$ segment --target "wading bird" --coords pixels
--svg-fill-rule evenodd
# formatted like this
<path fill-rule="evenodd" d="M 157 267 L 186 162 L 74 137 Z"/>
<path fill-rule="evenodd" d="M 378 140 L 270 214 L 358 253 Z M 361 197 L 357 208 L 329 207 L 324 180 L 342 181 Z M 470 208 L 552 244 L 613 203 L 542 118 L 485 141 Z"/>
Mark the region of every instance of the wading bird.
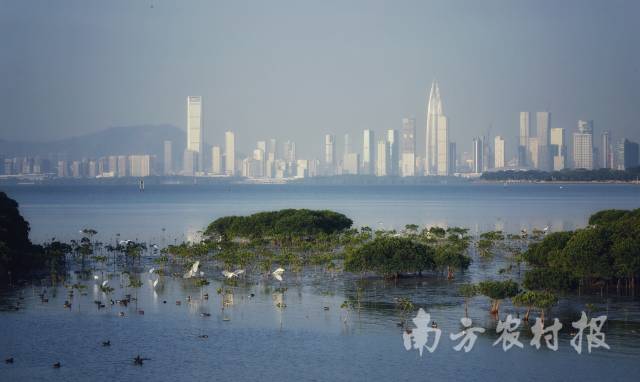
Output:
<path fill-rule="evenodd" d="M 228 279 L 233 279 L 231 278 L 237 277 L 245 272 L 245 270 L 244 269 L 240 269 L 232 272 L 225 270 L 222 271 L 223 276 L 224 276 Z"/>

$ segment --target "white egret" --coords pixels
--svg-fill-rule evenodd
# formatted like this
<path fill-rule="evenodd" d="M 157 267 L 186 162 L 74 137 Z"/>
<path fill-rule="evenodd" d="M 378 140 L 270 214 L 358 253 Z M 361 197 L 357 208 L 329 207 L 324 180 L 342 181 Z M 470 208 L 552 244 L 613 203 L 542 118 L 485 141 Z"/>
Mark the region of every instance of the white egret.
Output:
<path fill-rule="evenodd" d="M 283 281 L 283 277 L 282 276 L 285 270 L 282 268 L 277 268 L 276 270 L 272 272 L 273 277 L 280 282 Z"/>
<path fill-rule="evenodd" d="M 236 277 L 237 277 L 245 272 L 245 270 L 244 269 L 240 269 L 232 272 L 225 270 L 222 271 L 223 276 L 224 276 L 228 279 L 230 279 Z"/>
<path fill-rule="evenodd" d="M 160 280 L 159 276 L 154 282 L 153 280 L 153 288 L 155 289 L 157 286 L 159 282 L 159 278 Z"/>
<path fill-rule="evenodd" d="M 148 272 L 151 274 L 154 272 L 155 268 L 151 268 Z"/>
<path fill-rule="evenodd" d="M 106 287 L 107 286 L 109 282 L 108 280 L 104 280 L 102 283 L 102 287 Z"/>
<path fill-rule="evenodd" d="M 183 278 L 191 278 L 197 275 L 198 273 L 199 266 L 200 262 L 198 261 L 196 261 L 192 266 L 190 270 L 184 274 Z"/>

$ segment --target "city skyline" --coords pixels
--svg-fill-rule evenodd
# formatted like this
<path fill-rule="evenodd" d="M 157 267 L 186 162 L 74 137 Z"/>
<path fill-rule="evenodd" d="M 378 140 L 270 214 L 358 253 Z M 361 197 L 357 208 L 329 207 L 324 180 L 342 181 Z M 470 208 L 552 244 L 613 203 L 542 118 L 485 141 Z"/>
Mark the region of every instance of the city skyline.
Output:
<path fill-rule="evenodd" d="M 304 7 L 288 7 L 277 3 L 256 4 L 248 9 L 237 3 L 187 2 L 187 6 L 160 1 L 151 9 L 147 4 L 124 2 L 115 4 L 87 3 L 42 4 L 35 8 L 24 2 L 7 1 L 0 4 L 1 42 L 13 53 L 0 64 L 0 72 L 8 82 L 0 93 L 1 139 L 43 141 L 85 134 L 112 126 L 170 123 L 187 131 L 182 100 L 189 95 L 201 95 L 206 102 L 203 109 L 205 143 L 216 144 L 228 129 L 243 137 L 257 136 L 260 131 L 299 142 L 299 150 L 320 155 L 322 148 L 312 139 L 332 131 L 339 138 L 348 132 L 356 143 L 365 128 L 380 134 L 390 128 L 398 128 L 400 118 L 416 116 L 416 142 L 425 142 L 425 104 L 432 81 L 438 79 L 451 125 L 449 141 L 458 143 L 458 152 L 472 151 L 469 137 L 485 135 L 488 128 L 505 139 L 508 157 L 512 157 L 518 135 L 513 116 L 523 110 L 553 112 L 551 128 L 573 129 L 578 119 L 596 120 L 596 134 L 609 129 L 613 135 L 640 141 L 640 112 L 633 104 L 640 96 L 640 55 L 631 47 L 640 45 L 640 30 L 633 17 L 640 9 L 640 4 L 633 2 L 620 7 L 607 2 L 569 0 L 560 4 L 551 1 L 521 2 L 486 1 L 482 3 L 441 1 L 389 3 L 320 3 Z M 255 144 L 239 140 L 238 151 L 247 152 Z M 424 15 L 436 14 L 440 17 L 424 24 Z M 417 144 L 417 155 L 424 157 L 425 146 Z M 243 29 L 228 20 L 243 20 Z M 447 31 L 433 39 L 433 30 Z"/>

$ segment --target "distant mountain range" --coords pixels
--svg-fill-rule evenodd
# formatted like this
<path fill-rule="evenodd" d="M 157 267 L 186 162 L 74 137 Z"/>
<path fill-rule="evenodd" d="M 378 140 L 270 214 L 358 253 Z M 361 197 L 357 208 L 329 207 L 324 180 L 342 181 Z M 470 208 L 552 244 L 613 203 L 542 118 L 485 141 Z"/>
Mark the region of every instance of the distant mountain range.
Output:
<path fill-rule="evenodd" d="M 111 155 L 146 154 L 156 155 L 161 158 L 163 157 L 164 141 L 169 140 L 173 142 L 173 157 L 180 157 L 186 146 L 186 131 L 172 125 L 139 125 L 132 126 L 111 127 L 101 131 L 80 136 L 47 142 L 11 141 L 0 140 L 0 153 L 6 157 L 28 156 L 55 157 L 62 159 L 96 158 Z"/>

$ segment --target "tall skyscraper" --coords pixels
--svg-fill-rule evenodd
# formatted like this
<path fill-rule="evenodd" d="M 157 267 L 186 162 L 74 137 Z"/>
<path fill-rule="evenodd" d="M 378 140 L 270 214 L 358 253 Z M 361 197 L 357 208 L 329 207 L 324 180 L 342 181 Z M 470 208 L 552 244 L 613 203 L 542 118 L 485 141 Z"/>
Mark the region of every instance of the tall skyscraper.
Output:
<path fill-rule="evenodd" d="M 189 150 L 196 153 L 196 167 L 197 171 L 203 171 L 204 138 L 203 113 L 202 96 L 187 96 L 187 150 Z"/>
<path fill-rule="evenodd" d="M 127 158 L 128 157 L 124 155 L 120 155 L 117 160 L 118 162 L 118 167 L 117 165 L 118 171 L 118 177 L 125 177 L 129 176 L 129 168 Z"/>
<path fill-rule="evenodd" d="M 295 164 L 296 162 L 296 149 L 295 142 L 288 140 L 284 142 L 283 152 L 284 150 L 284 161 L 290 164 L 292 163 Z"/>
<path fill-rule="evenodd" d="M 362 173 L 366 175 L 373 175 L 375 168 L 375 153 L 374 132 L 366 128 L 363 132 L 363 144 L 362 167 Z"/>
<path fill-rule="evenodd" d="M 588 169 L 593 170 L 593 121 L 588 121 L 580 120 L 578 123 L 578 131 L 573 134 L 574 139 L 573 146 L 573 156 L 574 168 Z"/>
<path fill-rule="evenodd" d="M 173 158 L 172 145 L 172 141 L 166 140 L 164 142 L 164 150 L 163 173 L 165 176 L 168 175 L 172 175 L 173 171 Z"/>
<path fill-rule="evenodd" d="M 336 153 L 335 150 L 335 139 L 334 135 L 330 134 L 326 134 L 324 140 L 324 163 L 327 169 L 328 175 L 333 175 L 333 170 L 335 166 L 335 157 Z"/>
<path fill-rule="evenodd" d="M 611 135 L 609 131 L 603 131 L 602 134 L 601 148 L 602 158 L 602 168 L 613 168 L 613 155 L 612 148 L 613 148 L 611 140 Z"/>
<path fill-rule="evenodd" d="M 268 152 L 267 157 L 267 159 L 272 161 L 275 162 L 275 160 L 279 159 L 278 152 L 277 141 L 275 138 L 271 138 L 269 142 Z"/>
<path fill-rule="evenodd" d="M 639 144 L 634 142 L 629 141 L 627 138 L 623 140 L 618 142 L 615 146 L 615 158 L 616 169 L 621 170 L 626 170 L 631 168 L 638 167 L 640 163 L 639 152 Z"/>
<path fill-rule="evenodd" d="M 538 141 L 539 141 L 537 137 L 531 137 L 527 140 L 529 141 L 528 148 L 529 146 L 528 161 L 529 166 L 536 169 L 539 168 L 539 148 Z"/>
<path fill-rule="evenodd" d="M 225 134 L 225 174 L 229 176 L 236 176 L 235 153 L 235 134 L 231 131 L 227 131 Z"/>
<path fill-rule="evenodd" d="M 378 141 L 377 147 L 376 166 L 376 176 L 387 176 L 388 174 L 389 161 L 387 156 L 389 151 L 388 148 L 388 142 L 383 139 Z"/>
<path fill-rule="evenodd" d="M 211 168 L 212 174 L 217 175 L 221 175 L 223 174 L 222 167 L 222 155 L 220 146 L 213 146 L 212 149 L 212 166 Z"/>
<path fill-rule="evenodd" d="M 437 81 L 433 81 L 427 106 L 426 125 L 426 143 L 425 166 L 425 175 L 434 175 L 439 173 L 438 168 L 438 150 L 443 147 L 445 151 L 448 151 L 448 142 L 444 143 L 440 146 L 438 136 L 440 134 L 444 134 L 448 136 L 448 128 L 446 119 L 441 118 L 444 114 L 438 85 Z M 446 126 L 440 126 L 441 120 Z M 447 172 L 447 170 L 442 170 L 442 172 Z"/>
<path fill-rule="evenodd" d="M 550 139 L 550 130 L 551 116 L 549 112 L 537 112 L 536 115 L 538 145 L 538 167 L 544 171 L 551 171 L 551 158 L 549 145 Z"/>
<path fill-rule="evenodd" d="M 553 160 L 553 171 L 559 171 L 566 168 L 566 156 L 567 152 L 565 134 L 565 128 L 552 128 L 551 131 L 550 143 L 551 153 Z"/>
<path fill-rule="evenodd" d="M 404 118 L 402 121 L 402 147 L 401 160 L 402 164 L 401 173 L 402 176 L 416 176 L 415 169 L 416 169 L 415 162 L 415 152 L 416 148 L 415 137 L 415 118 Z"/>
<path fill-rule="evenodd" d="M 473 138 L 473 167 L 472 169 L 474 173 L 482 173 L 484 164 L 484 153 L 483 138 L 479 137 Z"/>
<path fill-rule="evenodd" d="M 437 146 L 436 144 L 437 152 L 437 175 L 444 176 L 450 175 L 449 170 L 450 170 L 449 161 L 449 153 L 448 118 L 443 115 L 438 116 L 437 135 Z"/>
<path fill-rule="evenodd" d="M 494 140 L 494 167 L 497 169 L 504 168 L 506 160 L 505 155 L 505 140 L 500 136 L 496 136 Z"/>
<path fill-rule="evenodd" d="M 388 164 L 387 174 L 393 176 L 399 175 L 399 164 L 400 160 L 399 149 L 399 140 L 398 131 L 394 129 L 388 129 L 387 132 L 387 144 L 388 152 L 386 156 Z"/>
<path fill-rule="evenodd" d="M 518 165 L 522 166 L 531 165 L 528 162 L 529 150 L 530 126 L 531 118 L 529 112 L 520 112 L 520 126 L 519 135 L 518 158 Z"/>

